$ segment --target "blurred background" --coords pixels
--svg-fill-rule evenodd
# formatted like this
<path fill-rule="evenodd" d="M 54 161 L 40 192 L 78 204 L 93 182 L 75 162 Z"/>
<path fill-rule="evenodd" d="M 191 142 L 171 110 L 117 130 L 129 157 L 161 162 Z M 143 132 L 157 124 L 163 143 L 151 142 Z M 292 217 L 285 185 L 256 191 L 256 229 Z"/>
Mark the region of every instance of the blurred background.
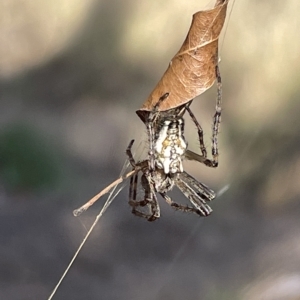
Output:
<path fill-rule="evenodd" d="M 0 252 L 0 299 L 47 299 L 100 209 L 103 199 L 78 218 L 73 217 L 72 211 L 118 177 L 126 158 L 125 149 L 132 138 L 137 139 L 136 146 L 146 140 L 144 126 L 135 113 L 151 92 L 184 40 L 194 12 L 212 6 L 214 1 L 178 0 L 153 1 L 49 0 L 5 0 L 0 2 Z M 219 146 L 220 166 L 213 170 L 199 164 L 186 162 L 186 171 L 216 191 L 225 191 L 211 203 L 214 213 L 206 219 L 174 211 L 160 198 L 161 218 L 153 224 L 133 216 L 127 203 L 128 184 L 100 220 L 53 299 L 206 299 L 263 299 L 267 300 L 300 299 L 300 156 L 299 51 L 300 4 L 298 0 L 282 1 L 231 1 L 220 44 L 221 68 L 223 84 L 223 111 Z M 192 109 L 204 128 L 206 144 L 210 147 L 211 126 L 217 87 L 213 87 L 193 102 Z M 186 133 L 190 148 L 197 152 L 198 143 L 195 126 L 188 122 Z M 175 191 L 172 195 L 179 203 L 184 197 Z"/>

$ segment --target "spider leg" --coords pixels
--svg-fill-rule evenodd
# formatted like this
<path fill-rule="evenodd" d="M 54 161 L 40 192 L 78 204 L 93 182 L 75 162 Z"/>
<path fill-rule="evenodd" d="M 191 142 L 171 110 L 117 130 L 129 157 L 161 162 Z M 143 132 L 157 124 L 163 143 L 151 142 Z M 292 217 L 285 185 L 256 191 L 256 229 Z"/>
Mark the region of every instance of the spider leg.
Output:
<path fill-rule="evenodd" d="M 142 179 L 142 185 L 145 192 L 145 196 L 144 198 L 147 203 L 148 203 L 151 214 L 147 219 L 149 221 L 153 221 L 160 217 L 160 210 L 157 198 L 152 181 L 151 180 L 151 175 L 146 172 L 142 175 L 141 181 Z"/>
<path fill-rule="evenodd" d="M 154 221 L 160 217 L 160 210 L 157 198 L 155 193 L 149 192 L 151 193 L 152 201 L 150 202 L 149 203 L 151 214 L 147 219 L 149 222 Z"/>
<path fill-rule="evenodd" d="M 197 120 L 195 116 L 192 112 L 188 105 L 186 108 L 192 120 L 196 126 L 198 134 L 199 141 L 200 145 L 201 156 L 204 158 L 208 157 L 207 156 L 207 152 L 206 148 L 204 144 L 203 130 L 200 124 Z"/>
<path fill-rule="evenodd" d="M 143 212 L 142 212 L 137 209 L 139 207 L 143 207 L 147 205 L 148 203 L 145 196 L 145 199 L 141 201 L 137 201 L 136 199 L 137 195 L 138 174 L 135 174 L 135 175 L 131 177 L 130 183 L 129 196 L 129 204 L 132 208 L 132 212 L 133 214 L 141 217 L 147 218 L 150 216 Z"/>
<path fill-rule="evenodd" d="M 221 109 L 222 97 L 222 84 L 221 77 L 218 65 L 216 65 L 216 69 L 217 87 L 217 94 L 216 109 L 215 114 L 213 119 L 213 123 L 212 132 L 213 130 L 212 139 L 212 157 L 213 167 L 217 167 L 218 165 L 218 155 L 219 157 L 218 148 L 218 135 L 220 127 L 221 121 L 221 113 L 222 107 Z"/>
<path fill-rule="evenodd" d="M 144 206 L 147 204 L 141 203 L 141 201 L 136 201 L 137 192 L 138 174 L 133 175 L 130 180 L 129 196 L 129 200 L 128 202 L 129 204 L 132 208 L 132 213 L 136 215 L 139 215 L 139 211 L 136 210 L 136 207 L 140 206 Z"/>
<path fill-rule="evenodd" d="M 140 201 L 136 200 L 137 196 L 138 176 L 138 174 L 136 174 L 131 178 L 130 182 L 129 197 L 129 204 L 132 208 L 132 213 L 137 216 L 145 218 L 149 221 L 153 221 L 160 217 L 160 211 L 156 195 L 155 194 L 152 190 L 145 175 L 143 174 L 141 179 L 143 188 L 144 190 L 144 199 Z M 144 207 L 147 206 L 149 210 L 149 212 L 147 213 L 142 211 L 137 208 L 140 207 Z"/>
<path fill-rule="evenodd" d="M 153 221 L 160 217 L 160 211 L 156 195 L 152 186 L 151 188 L 151 176 L 148 178 L 146 178 L 145 169 L 142 170 L 143 174 L 141 179 L 143 188 L 145 193 L 144 200 L 137 201 L 137 192 L 138 180 L 139 172 L 133 175 L 130 180 L 129 195 L 129 204 L 132 208 L 132 213 L 138 216 L 146 218 L 149 221 Z M 134 142 L 132 139 L 126 150 L 126 152 L 129 161 L 134 170 L 138 167 L 143 167 L 146 161 L 136 163 L 133 157 L 131 149 Z M 150 212 L 148 214 L 137 209 L 139 207 L 144 207 L 148 205 Z"/>
<path fill-rule="evenodd" d="M 182 179 L 180 180 L 184 181 L 189 184 L 195 189 L 197 194 L 201 197 L 202 197 L 206 200 L 210 201 L 214 199 L 215 197 L 216 196 L 214 191 L 209 188 L 204 184 L 198 181 L 193 177 L 186 172 L 185 171 L 177 175 Z"/>
<path fill-rule="evenodd" d="M 166 93 L 162 95 L 154 106 L 153 109 L 149 115 L 148 120 L 148 122 L 153 122 L 155 118 L 158 111 L 159 106 L 167 97 L 168 99 L 169 93 Z"/>
<path fill-rule="evenodd" d="M 199 141 L 200 145 L 201 154 L 198 158 L 197 155 L 190 155 L 193 159 L 205 164 L 207 166 L 214 168 L 218 166 L 218 159 L 219 155 L 218 148 L 218 134 L 220 129 L 221 119 L 221 113 L 222 107 L 221 109 L 222 97 L 222 84 L 221 77 L 218 65 L 217 64 L 215 69 L 217 82 L 217 96 L 215 112 L 213 119 L 212 134 L 212 159 L 207 159 L 207 151 L 205 145 L 204 146 L 203 130 L 201 126 L 192 112 L 187 105 L 186 109 L 190 115 L 190 116 L 197 128 Z"/>
<path fill-rule="evenodd" d="M 187 197 L 197 210 L 197 213 L 202 216 L 209 216 L 212 211 L 212 209 L 208 206 L 203 198 L 198 194 L 185 182 L 179 177 L 178 177 L 176 181 L 176 184 L 177 186 L 186 197 Z"/>
<path fill-rule="evenodd" d="M 137 190 L 138 174 L 134 174 L 131 178 L 130 180 L 129 195 L 129 203 L 136 202 Z"/>
<path fill-rule="evenodd" d="M 185 205 L 179 204 L 175 202 L 165 193 L 160 193 L 160 194 L 165 200 L 168 204 L 176 210 L 179 210 L 185 212 L 190 212 L 194 213 L 199 214 L 199 210 L 193 207 L 192 207 Z"/>
<path fill-rule="evenodd" d="M 134 142 L 134 140 L 131 140 L 131 141 L 128 146 L 126 150 L 126 153 L 128 157 L 128 159 L 132 167 L 134 168 L 136 167 L 136 163 L 133 157 L 131 149 Z"/>

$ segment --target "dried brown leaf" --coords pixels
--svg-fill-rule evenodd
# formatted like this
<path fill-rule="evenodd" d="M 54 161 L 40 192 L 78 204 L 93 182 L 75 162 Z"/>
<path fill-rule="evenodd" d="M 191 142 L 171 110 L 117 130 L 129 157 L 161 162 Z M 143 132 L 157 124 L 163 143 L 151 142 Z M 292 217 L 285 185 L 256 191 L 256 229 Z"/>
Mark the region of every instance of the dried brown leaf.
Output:
<path fill-rule="evenodd" d="M 146 113 L 152 110 L 160 97 L 166 93 L 169 93 L 168 98 L 161 103 L 159 107 L 159 111 L 165 111 L 183 105 L 204 92 L 214 84 L 216 77 L 215 68 L 218 63 L 218 39 L 225 21 L 227 6 L 229 0 L 217 0 L 214 8 L 209 10 L 201 11 L 194 14 L 191 26 L 184 42 L 178 53 L 174 56 L 170 63 L 168 68 L 148 98 L 137 112 L 144 122 Z"/>

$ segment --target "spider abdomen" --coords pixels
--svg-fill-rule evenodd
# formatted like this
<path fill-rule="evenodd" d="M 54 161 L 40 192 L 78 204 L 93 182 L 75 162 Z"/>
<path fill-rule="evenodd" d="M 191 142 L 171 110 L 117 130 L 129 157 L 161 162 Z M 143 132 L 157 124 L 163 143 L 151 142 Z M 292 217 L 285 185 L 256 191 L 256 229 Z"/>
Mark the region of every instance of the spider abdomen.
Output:
<path fill-rule="evenodd" d="M 184 121 L 182 117 L 177 118 L 167 118 L 161 121 L 158 127 L 158 133 L 156 137 L 154 145 L 155 153 L 155 162 L 158 168 L 163 169 L 165 174 L 183 172 L 183 167 L 182 163 L 183 157 L 187 149 L 187 143 L 184 137 Z"/>

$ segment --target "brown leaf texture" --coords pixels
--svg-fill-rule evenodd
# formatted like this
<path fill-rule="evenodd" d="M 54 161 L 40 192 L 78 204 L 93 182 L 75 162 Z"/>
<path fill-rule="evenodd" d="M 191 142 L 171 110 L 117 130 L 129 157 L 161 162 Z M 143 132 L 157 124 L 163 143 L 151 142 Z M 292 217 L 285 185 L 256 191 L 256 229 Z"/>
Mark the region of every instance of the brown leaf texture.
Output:
<path fill-rule="evenodd" d="M 225 21 L 227 6 L 229 0 L 217 0 L 214 9 L 196 12 L 193 16 L 192 23 L 186 38 L 181 48 L 171 61 L 168 68 L 148 98 L 140 109 L 136 112 L 144 122 L 146 113 L 151 111 L 162 95 L 169 93 L 169 97 L 159 105 L 158 111 L 165 111 L 183 105 L 204 92 L 214 84 L 216 77 L 215 68 L 218 63 L 218 40 Z"/>

